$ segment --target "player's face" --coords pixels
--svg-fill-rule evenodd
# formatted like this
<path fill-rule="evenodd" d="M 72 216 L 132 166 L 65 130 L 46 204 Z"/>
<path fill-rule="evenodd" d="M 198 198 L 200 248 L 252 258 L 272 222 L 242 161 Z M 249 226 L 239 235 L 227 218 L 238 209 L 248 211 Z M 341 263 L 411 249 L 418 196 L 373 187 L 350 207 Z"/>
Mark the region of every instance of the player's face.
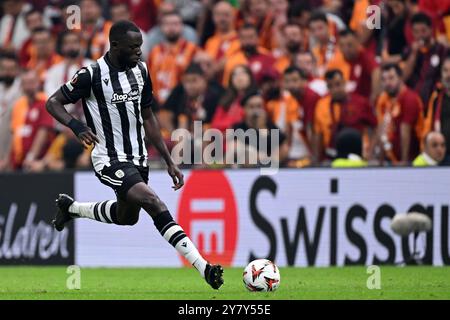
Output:
<path fill-rule="evenodd" d="M 388 69 L 390 70 L 383 71 L 381 77 L 383 89 L 391 96 L 393 97 L 397 95 L 399 91 L 401 83 L 401 80 L 399 76 L 395 71 L 394 69 Z"/>
<path fill-rule="evenodd" d="M 143 42 L 141 32 L 128 31 L 124 41 L 118 44 L 118 59 L 121 65 L 127 67 L 132 68 L 136 66 L 138 62 L 141 58 L 142 53 L 141 48 Z"/>
<path fill-rule="evenodd" d="M 436 161 L 440 162 L 444 159 L 446 152 L 446 145 L 445 140 L 442 134 L 438 134 L 432 133 L 428 139 L 428 143 L 426 145 L 426 153 L 432 158 Z"/>

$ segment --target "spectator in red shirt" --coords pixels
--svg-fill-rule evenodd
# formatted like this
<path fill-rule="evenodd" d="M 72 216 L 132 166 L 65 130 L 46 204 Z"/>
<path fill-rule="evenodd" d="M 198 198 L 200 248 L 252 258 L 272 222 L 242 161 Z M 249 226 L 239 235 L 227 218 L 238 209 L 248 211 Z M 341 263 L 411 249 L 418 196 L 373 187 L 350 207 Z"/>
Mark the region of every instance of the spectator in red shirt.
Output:
<path fill-rule="evenodd" d="M 419 153 L 419 147 L 423 132 L 424 123 L 422 102 L 418 94 L 406 86 L 402 80 L 402 72 L 399 66 L 395 64 L 387 64 L 382 67 L 382 73 L 381 78 L 384 91 L 377 100 L 376 107 L 376 112 L 379 124 L 377 131 L 376 139 L 374 143 L 375 151 L 379 151 L 376 156 L 383 161 L 386 159 L 395 165 L 404 165 L 413 160 Z"/>
<path fill-rule="evenodd" d="M 27 28 L 30 32 L 38 28 L 44 28 L 44 22 L 42 12 L 36 9 L 32 9 L 25 14 L 25 20 Z M 31 57 L 33 49 L 31 33 L 27 40 L 25 41 L 20 49 L 19 56 L 21 66 L 26 66 Z"/>
<path fill-rule="evenodd" d="M 320 96 L 308 87 L 308 76 L 305 71 L 297 67 L 291 66 L 285 70 L 283 78 L 283 87 L 287 90 L 296 98 L 300 106 L 300 112 L 299 116 L 302 121 L 302 129 L 306 134 L 309 141 L 312 137 L 312 128 L 314 117 L 314 109 L 316 104 L 320 98 Z"/>
<path fill-rule="evenodd" d="M 13 147 L 12 151 L 13 163 L 13 167 L 16 169 L 22 168 L 26 170 L 32 166 L 33 162 L 43 157 L 49 146 L 53 137 L 54 120 L 45 109 L 46 98 L 44 94 L 39 92 L 39 81 L 37 81 L 37 73 L 31 70 L 24 73 L 22 77 L 22 86 L 24 94 L 15 104 L 13 110 L 11 127 L 13 134 Z"/>
<path fill-rule="evenodd" d="M 222 83 L 225 87 L 228 83 L 232 70 L 238 65 L 244 64 L 249 66 L 255 78 L 257 83 L 259 83 L 265 70 L 272 69 L 274 68 L 275 60 L 269 51 L 268 51 L 262 47 L 258 46 L 258 32 L 255 26 L 250 24 L 246 24 L 239 29 L 240 50 L 235 53 L 228 58 L 224 67 L 224 71 Z"/>
<path fill-rule="evenodd" d="M 63 58 L 56 52 L 55 47 L 55 39 L 53 38 L 49 29 L 39 27 L 34 29 L 32 33 L 32 40 L 31 55 L 29 60 L 26 66 L 26 68 L 35 70 L 38 74 L 38 78 L 43 84 L 45 81 L 47 72 L 49 68 L 63 60 Z"/>
<path fill-rule="evenodd" d="M 325 154 L 329 158 L 335 158 L 337 154 L 336 151 L 336 138 L 339 132 L 344 128 L 349 127 L 358 130 L 363 136 L 363 154 L 366 155 L 369 148 L 369 143 L 372 138 L 372 128 L 376 128 L 376 120 L 371 107 L 367 98 L 355 93 L 349 93 L 345 90 L 346 84 L 341 70 L 334 69 L 326 72 L 325 77 L 330 94 L 320 99 L 317 103 L 314 114 L 314 131 L 315 135 L 313 147 L 315 160 L 320 161 Z"/>
<path fill-rule="evenodd" d="M 303 51 L 298 53 L 295 59 L 294 67 L 295 66 L 303 70 L 306 74 L 308 78 L 308 87 L 316 93 L 321 96 L 327 95 L 328 91 L 327 86 L 325 80 L 318 75 L 318 70 L 317 65 L 315 59 L 313 55 L 310 51 Z"/>
<path fill-rule="evenodd" d="M 238 65 L 233 71 L 231 75 L 227 91 L 223 95 L 219 102 L 219 105 L 215 112 L 212 120 L 211 127 L 218 129 L 224 132 L 225 130 L 242 121 L 244 116 L 244 110 L 240 103 L 244 96 L 248 93 L 256 90 L 256 84 L 251 71 L 246 65 Z"/>
<path fill-rule="evenodd" d="M 341 70 L 347 82 L 347 90 L 350 92 L 354 92 L 365 97 L 369 97 L 373 102 L 380 91 L 379 86 L 379 67 L 372 53 L 361 46 L 355 33 L 352 30 L 348 29 L 339 33 L 339 38 L 338 42 L 340 50 L 328 64 L 328 70 L 335 69 Z"/>
<path fill-rule="evenodd" d="M 432 20 L 429 16 L 423 13 L 416 13 L 411 19 L 414 41 L 411 46 L 404 55 L 404 63 L 403 78 L 406 82 L 406 84 L 418 92 L 425 106 L 427 105 L 429 98 L 434 88 L 434 84 L 439 81 L 441 65 L 448 51 L 446 47 L 436 41 L 433 36 Z"/>

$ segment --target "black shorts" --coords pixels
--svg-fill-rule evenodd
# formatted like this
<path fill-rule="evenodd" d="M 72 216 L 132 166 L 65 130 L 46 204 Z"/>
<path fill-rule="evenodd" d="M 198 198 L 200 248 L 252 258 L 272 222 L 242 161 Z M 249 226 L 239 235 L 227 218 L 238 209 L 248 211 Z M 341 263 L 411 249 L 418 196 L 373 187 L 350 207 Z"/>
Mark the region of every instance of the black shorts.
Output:
<path fill-rule="evenodd" d="M 126 201 L 127 191 L 136 184 L 141 182 L 148 183 L 149 171 L 148 167 L 137 166 L 130 162 L 120 162 L 116 161 L 112 162 L 110 166 L 106 166 L 99 172 L 95 172 L 96 175 L 103 184 L 107 186 L 112 188 L 115 192 L 118 198 Z"/>

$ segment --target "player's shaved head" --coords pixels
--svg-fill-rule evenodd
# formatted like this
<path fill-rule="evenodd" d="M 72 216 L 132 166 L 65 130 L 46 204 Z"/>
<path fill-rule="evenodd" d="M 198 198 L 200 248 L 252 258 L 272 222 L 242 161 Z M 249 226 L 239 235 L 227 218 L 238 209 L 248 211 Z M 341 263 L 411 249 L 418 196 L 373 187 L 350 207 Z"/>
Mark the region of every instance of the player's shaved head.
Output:
<path fill-rule="evenodd" d="M 110 30 L 109 34 L 109 38 L 110 42 L 115 41 L 120 41 L 124 39 L 129 31 L 133 32 L 137 32 L 140 33 L 140 29 L 133 22 L 126 20 L 120 20 L 113 24 Z"/>

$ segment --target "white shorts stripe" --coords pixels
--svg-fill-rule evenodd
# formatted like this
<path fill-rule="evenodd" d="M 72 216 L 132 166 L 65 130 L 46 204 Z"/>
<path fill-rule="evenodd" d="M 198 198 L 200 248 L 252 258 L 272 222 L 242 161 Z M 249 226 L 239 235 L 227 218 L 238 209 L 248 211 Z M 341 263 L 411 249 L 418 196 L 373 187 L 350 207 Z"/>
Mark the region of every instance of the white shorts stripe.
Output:
<path fill-rule="evenodd" d="M 122 185 L 122 182 L 119 183 L 111 181 L 111 179 L 109 177 L 105 176 L 101 176 L 100 178 L 108 182 L 113 185 L 120 186 Z"/>
<path fill-rule="evenodd" d="M 118 183 L 122 183 L 122 181 L 121 180 L 117 180 L 105 175 L 102 176 L 105 177 L 109 179 L 110 181 Z"/>

